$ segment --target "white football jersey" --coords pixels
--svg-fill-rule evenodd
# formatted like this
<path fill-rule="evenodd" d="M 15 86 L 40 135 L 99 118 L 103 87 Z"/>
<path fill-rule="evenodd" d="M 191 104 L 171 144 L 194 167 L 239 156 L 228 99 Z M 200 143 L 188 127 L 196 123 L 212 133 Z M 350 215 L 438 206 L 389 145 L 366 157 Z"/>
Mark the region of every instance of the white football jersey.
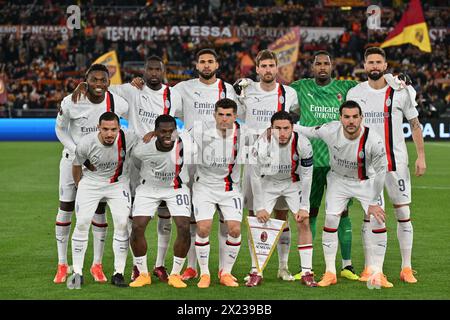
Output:
<path fill-rule="evenodd" d="M 252 150 L 251 156 L 256 159 L 256 163 L 258 164 L 257 171 L 262 175 L 267 176 L 273 180 L 292 180 L 292 182 L 300 181 L 301 175 L 301 167 L 311 167 L 313 159 L 313 151 L 309 140 L 304 136 L 294 131 L 289 142 L 285 145 L 280 145 L 277 139 L 273 135 L 269 143 L 266 136 L 262 135 L 255 143 Z"/>
<path fill-rule="evenodd" d="M 266 91 L 261 88 L 260 82 L 255 82 L 248 80 L 250 84 L 245 90 L 245 96 L 242 98 L 238 98 L 239 102 L 239 118 L 245 122 L 248 127 L 258 131 L 259 134 L 270 126 L 270 120 L 273 114 L 279 111 L 293 111 L 298 109 L 298 100 L 296 91 L 293 88 L 277 83 L 275 89 L 271 91 Z"/>
<path fill-rule="evenodd" d="M 396 163 L 408 164 L 408 156 L 403 131 L 403 116 L 408 120 L 418 117 L 418 112 L 415 107 L 417 104 L 412 102 L 408 94 L 407 90 L 396 91 L 387 85 L 383 88 L 378 90 L 374 89 L 369 86 L 368 81 L 357 85 L 348 91 L 347 96 L 347 100 L 354 100 L 359 104 L 362 110 L 364 118 L 364 125 L 372 129 L 382 137 L 385 147 L 388 164 L 388 171 L 396 171 Z"/>
<path fill-rule="evenodd" d="M 237 101 L 233 87 L 229 84 L 220 79 L 219 79 L 213 84 L 208 85 L 203 83 L 197 78 L 180 82 L 173 87 L 180 93 L 182 100 L 182 118 L 184 122 L 185 129 L 189 130 L 194 127 L 194 123 L 197 121 L 202 123 L 209 128 L 215 128 L 215 123 L 214 114 L 215 104 L 219 99 L 227 98 Z"/>
<path fill-rule="evenodd" d="M 202 132 L 195 130 L 190 131 L 198 147 L 198 157 L 194 182 L 199 182 L 216 190 L 231 191 L 239 185 L 241 175 L 242 165 L 246 158 L 248 142 L 247 135 L 247 130 L 236 122 L 225 138 L 216 128 L 207 128 Z"/>
<path fill-rule="evenodd" d="M 97 169 L 92 171 L 83 166 L 83 177 L 97 182 L 108 183 L 114 183 L 118 181 L 126 181 L 130 178 L 128 177 L 130 160 L 129 155 L 130 151 L 136 143 L 138 139 L 134 133 L 120 130 L 112 146 L 106 146 L 102 144 L 99 138 L 99 133 L 95 132 L 88 134 L 81 139 L 77 145 L 75 153 L 74 165 L 84 165 L 87 161 Z"/>
<path fill-rule="evenodd" d="M 140 90 L 128 83 L 127 84 L 117 85 L 112 85 L 108 88 L 113 92 L 122 97 L 129 103 L 129 124 L 128 128 L 137 134 L 142 136 L 149 132 L 154 131 L 154 126 L 156 118 L 160 115 L 164 114 L 168 114 L 172 116 L 178 116 L 178 110 L 181 110 L 181 97 L 177 90 L 164 84 L 160 90 L 153 90 L 146 85 Z"/>
<path fill-rule="evenodd" d="M 76 104 L 71 101 L 72 94 L 68 95 L 62 100 L 60 109 L 56 119 L 56 125 L 68 131 L 74 143 L 78 144 L 82 137 L 90 133 L 98 131 L 97 125 L 98 125 L 100 116 L 107 111 L 114 111 L 119 117 L 128 118 L 128 103 L 122 98 L 116 94 L 109 92 L 107 92 L 104 100 L 98 104 L 93 103 L 85 96 L 80 98 Z M 66 146 L 63 151 L 63 155 L 67 153 L 72 160 L 73 154 Z"/>
<path fill-rule="evenodd" d="M 156 146 L 157 137 L 153 137 L 149 143 L 145 143 L 141 141 L 136 145 L 132 151 L 132 159 L 138 168 L 140 168 L 140 178 L 150 185 L 155 186 L 181 188 L 183 184 L 187 184 L 189 180 L 188 165 L 191 165 L 196 156 L 196 147 L 190 135 L 181 133 L 178 137 L 172 150 L 167 152 L 159 151 Z"/>
<path fill-rule="evenodd" d="M 373 177 L 379 173 L 385 172 L 387 164 L 384 144 L 380 136 L 372 129 L 364 127 L 359 137 L 353 140 L 349 140 L 344 136 L 342 124 L 338 121 L 333 121 L 317 127 L 309 127 L 299 126 L 300 132 L 309 138 L 321 139 L 327 144 L 330 156 L 330 163 L 331 171 L 338 176 L 349 179 L 360 180 L 366 180 Z"/>

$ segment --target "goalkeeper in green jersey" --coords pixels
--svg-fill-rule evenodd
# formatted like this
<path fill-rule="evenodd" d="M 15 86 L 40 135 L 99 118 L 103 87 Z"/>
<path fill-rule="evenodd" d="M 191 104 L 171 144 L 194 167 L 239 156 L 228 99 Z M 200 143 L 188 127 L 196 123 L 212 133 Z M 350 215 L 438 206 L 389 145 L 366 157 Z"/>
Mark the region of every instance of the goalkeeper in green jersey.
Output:
<path fill-rule="evenodd" d="M 314 56 L 312 70 L 314 77 L 295 81 L 290 86 L 297 91 L 299 103 L 300 125 L 307 126 L 318 126 L 334 120 L 339 120 L 339 106 L 345 101 L 348 90 L 357 85 L 358 81 L 348 80 L 337 80 L 331 78 L 332 68 L 332 63 L 330 54 L 325 51 L 318 51 Z M 315 139 L 310 139 L 313 148 L 314 160 L 313 179 L 310 197 L 310 223 L 312 234 L 314 240 L 316 228 L 316 221 L 324 191 L 326 183 L 326 175 L 330 169 L 329 162 L 329 155 L 327 146 L 323 141 Z M 341 276 L 353 280 L 358 280 L 358 276 L 354 271 L 351 260 L 352 228 L 347 208 L 342 214 L 338 230 L 338 235 L 340 244 L 342 259 L 342 267 Z M 295 278 L 300 279 L 302 274 L 296 274 Z"/>

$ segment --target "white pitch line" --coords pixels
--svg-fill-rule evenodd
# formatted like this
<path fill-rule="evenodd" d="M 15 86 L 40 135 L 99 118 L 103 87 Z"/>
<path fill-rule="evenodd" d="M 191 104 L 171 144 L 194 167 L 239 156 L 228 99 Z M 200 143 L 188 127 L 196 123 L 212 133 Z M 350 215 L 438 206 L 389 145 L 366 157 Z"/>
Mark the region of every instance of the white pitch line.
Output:
<path fill-rule="evenodd" d="M 425 189 L 442 190 L 450 190 L 450 186 L 412 186 L 412 188 L 419 189 Z"/>
<path fill-rule="evenodd" d="M 433 146 L 445 147 L 450 148 L 450 143 L 442 143 L 435 142 L 427 144 L 426 143 L 426 147 Z"/>

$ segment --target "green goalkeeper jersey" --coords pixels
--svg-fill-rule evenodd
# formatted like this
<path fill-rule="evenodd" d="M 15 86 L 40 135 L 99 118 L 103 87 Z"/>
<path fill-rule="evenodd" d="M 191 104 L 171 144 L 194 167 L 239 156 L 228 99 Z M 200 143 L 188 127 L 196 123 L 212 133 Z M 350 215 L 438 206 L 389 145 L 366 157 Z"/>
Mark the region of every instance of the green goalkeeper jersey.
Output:
<path fill-rule="evenodd" d="M 315 126 L 339 119 L 339 106 L 345 101 L 348 90 L 357 85 L 359 82 L 352 80 L 338 80 L 332 79 L 328 85 L 324 86 L 317 85 L 314 78 L 308 78 L 295 81 L 290 86 L 296 90 L 298 96 L 300 112 L 300 125 L 307 126 Z M 314 167 L 329 167 L 329 156 L 326 143 L 318 139 L 310 139 L 313 148 L 314 162 Z"/>

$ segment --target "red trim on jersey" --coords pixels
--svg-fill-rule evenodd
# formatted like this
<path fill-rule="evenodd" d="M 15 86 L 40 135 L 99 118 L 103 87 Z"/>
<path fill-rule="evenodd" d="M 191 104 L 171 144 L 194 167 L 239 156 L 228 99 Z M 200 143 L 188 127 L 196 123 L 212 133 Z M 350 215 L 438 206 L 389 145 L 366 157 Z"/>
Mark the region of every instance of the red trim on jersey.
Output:
<path fill-rule="evenodd" d="M 218 86 L 219 93 L 218 98 L 218 100 L 221 100 L 222 98 L 222 91 L 224 94 L 224 98 L 226 98 L 226 87 L 224 82 L 222 81 L 224 80 L 219 79 Z"/>
<path fill-rule="evenodd" d="M 396 166 L 394 154 L 393 137 L 392 130 L 393 132 L 392 123 L 392 110 L 394 90 L 389 86 L 387 90 L 385 95 L 384 106 L 384 124 L 385 144 L 388 166 L 388 171 L 396 171 Z M 389 100 L 391 104 L 387 105 L 387 103 Z"/>
<path fill-rule="evenodd" d="M 300 250 L 313 249 L 313 246 L 311 245 L 307 245 L 309 246 L 298 246 L 298 250 Z"/>
<path fill-rule="evenodd" d="M 372 232 L 375 233 L 382 233 L 386 232 L 386 228 L 381 228 L 383 229 L 373 229 Z"/>
<path fill-rule="evenodd" d="M 282 84 L 280 82 L 278 87 L 277 104 L 277 111 L 285 111 L 285 102 L 286 104 L 285 90 Z M 282 100 L 282 101 L 279 100 L 283 99 Z"/>
<path fill-rule="evenodd" d="M 182 187 L 182 181 L 179 175 L 182 169 L 183 163 L 183 158 L 182 160 L 183 155 L 182 144 L 181 146 L 182 141 L 180 137 L 177 139 L 175 149 L 176 147 L 175 153 L 176 151 L 175 158 L 175 176 L 173 181 L 174 185 L 174 189 L 178 189 Z"/>
<path fill-rule="evenodd" d="M 291 174 L 292 182 L 296 182 L 300 180 L 300 178 L 298 174 L 296 174 L 296 171 L 298 167 L 300 159 L 297 148 L 298 140 L 298 133 L 294 132 L 292 137 L 291 150 Z M 296 157 L 297 159 L 294 158 Z"/>
<path fill-rule="evenodd" d="M 235 165 L 237 154 L 237 137 L 240 126 L 237 122 L 235 122 L 233 138 L 232 160 L 232 161 L 233 162 L 228 165 L 228 175 L 224 178 L 225 186 L 225 191 L 232 191 L 233 189 L 233 181 L 231 176 L 233 169 Z"/>
<path fill-rule="evenodd" d="M 167 84 L 163 94 L 163 114 L 169 114 L 170 112 L 171 107 L 170 90 L 168 85 Z"/>
<path fill-rule="evenodd" d="M 118 152 L 118 163 L 114 176 L 110 179 L 110 183 L 113 183 L 118 181 L 118 177 L 121 175 L 123 167 L 123 159 L 121 154 L 122 152 L 123 147 L 122 146 L 123 142 L 122 140 L 123 132 L 121 129 L 118 136 L 117 148 Z"/>
<path fill-rule="evenodd" d="M 325 227 L 323 227 L 323 230 L 326 232 L 333 233 L 337 231 L 337 229 Z"/>
<path fill-rule="evenodd" d="M 106 110 L 107 112 L 111 112 L 111 106 L 110 95 L 109 91 L 106 91 Z"/>
<path fill-rule="evenodd" d="M 361 137 L 359 143 L 359 145 L 357 153 L 358 176 L 359 180 L 366 180 L 368 179 L 366 171 L 366 160 L 365 162 L 366 157 L 365 152 L 366 154 L 365 146 L 367 141 L 369 130 L 369 128 L 363 127 L 364 132 Z"/>

